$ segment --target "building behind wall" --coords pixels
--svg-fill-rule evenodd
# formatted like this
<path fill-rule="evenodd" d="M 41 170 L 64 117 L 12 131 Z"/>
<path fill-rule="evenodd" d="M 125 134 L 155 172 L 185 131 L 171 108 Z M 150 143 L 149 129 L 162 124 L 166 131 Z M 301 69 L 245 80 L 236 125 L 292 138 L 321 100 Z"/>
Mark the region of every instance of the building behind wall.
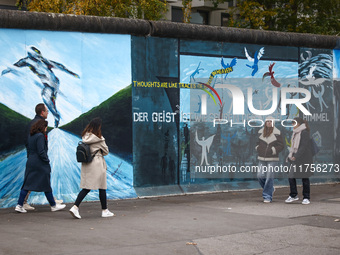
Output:
<path fill-rule="evenodd" d="M 198 24 L 218 26 L 228 26 L 229 13 L 228 12 L 229 8 L 236 6 L 237 0 L 226 1 L 226 2 L 217 6 L 215 9 L 212 1 L 197 0 L 193 0 L 192 3 L 191 14 L 191 18 L 190 23 L 194 24 Z M 175 1 L 177 0 L 172 0 L 168 1 L 169 6 L 168 11 L 165 16 L 165 20 L 168 20 L 174 22 L 183 22 L 183 10 L 182 12 L 183 5 L 181 0 Z"/>
<path fill-rule="evenodd" d="M 0 9 L 4 9 L 17 10 L 18 8 L 16 6 L 16 2 L 18 1 L 14 0 L 0 0 Z"/>
<path fill-rule="evenodd" d="M 191 15 L 191 19 L 190 23 L 194 24 L 198 24 L 220 26 L 227 26 L 228 22 L 229 15 L 228 11 L 229 7 L 233 7 L 236 6 L 237 0 L 226 1 L 225 3 L 219 4 L 217 8 L 214 8 L 212 1 L 198 0 L 193 0 L 192 3 Z M 164 20 L 175 22 L 183 22 L 183 7 L 182 0 L 168 0 L 168 12 L 164 15 Z M 0 9 L 8 9 L 17 10 L 18 8 L 16 5 L 17 0 L 0 0 Z"/>

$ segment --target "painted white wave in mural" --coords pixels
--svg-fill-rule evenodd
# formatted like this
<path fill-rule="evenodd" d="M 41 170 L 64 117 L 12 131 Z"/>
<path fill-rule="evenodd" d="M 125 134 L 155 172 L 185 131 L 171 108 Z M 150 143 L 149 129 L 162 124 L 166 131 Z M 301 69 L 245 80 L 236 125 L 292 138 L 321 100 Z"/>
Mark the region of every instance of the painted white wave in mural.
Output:
<path fill-rule="evenodd" d="M 51 179 L 51 184 L 54 196 L 58 199 L 62 199 L 67 203 L 74 202 L 80 190 L 79 186 L 80 182 L 80 170 L 81 164 L 76 161 L 75 151 L 77 145 L 81 138 L 60 129 L 53 129 L 48 135 L 49 157 L 52 170 Z M 27 158 L 26 150 L 24 149 L 9 156 L 0 162 L 0 208 L 11 207 L 16 205 L 21 187 L 23 182 L 26 162 Z M 132 165 L 116 156 L 110 153 L 105 158 L 108 167 L 107 176 L 107 199 L 119 199 L 137 197 L 133 187 L 133 169 Z M 29 203 L 36 204 L 46 204 L 47 202 L 44 193 L 32 192 L 29 199 Z M 86 201 L 99 200 L 98 191 L 91 191 L 84 200 Z"/>

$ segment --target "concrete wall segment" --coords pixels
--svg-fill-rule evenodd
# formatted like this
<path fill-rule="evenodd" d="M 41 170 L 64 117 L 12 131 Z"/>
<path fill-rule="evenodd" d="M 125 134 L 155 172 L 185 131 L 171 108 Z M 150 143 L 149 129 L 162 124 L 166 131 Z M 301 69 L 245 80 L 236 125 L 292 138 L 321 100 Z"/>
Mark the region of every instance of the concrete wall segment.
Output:
<path fill-rule="evenodd" d="M 104 33 L 129 34 L 139 36 L 151 36 L 171 38 L 188 39 L 241 43 L 274 45 L 283 46 L 306 47 L 336 49 L 340 47 L 340 36 L 331 36 L 310 34 L 292 33 L 269 31 L 244 29 L 224 27 L 177 23 L 162 21 L 148 21 L 144 20 L 89 16 L 30 12 L 7 10 L 0 10 L 0 28 L 7 28 L 29 29 L 44 30 L 69 31 Z"/>
<path fill-rule="evenodd" d="M 149 34 L 150 26 L 148 21 L 132 19 L 115 18 L 105 17 L 60 14 L 17 11 L 0 10 L 0 28 L 7 28 L 30 29 L 40 30 L 71 31 L 101 33 L 123 34 L 127 34 L 144 36 Z"/>

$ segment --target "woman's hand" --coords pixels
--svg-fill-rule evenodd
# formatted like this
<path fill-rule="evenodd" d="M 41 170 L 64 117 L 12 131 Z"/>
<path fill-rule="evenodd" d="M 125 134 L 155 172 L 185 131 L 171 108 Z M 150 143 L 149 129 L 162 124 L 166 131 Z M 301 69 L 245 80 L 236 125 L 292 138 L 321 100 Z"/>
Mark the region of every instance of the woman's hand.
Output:
<path fill-rule="evenodd" d="M 297 159 L 294 157 L 292 157 L 291 160 L 294 161 Z"/>

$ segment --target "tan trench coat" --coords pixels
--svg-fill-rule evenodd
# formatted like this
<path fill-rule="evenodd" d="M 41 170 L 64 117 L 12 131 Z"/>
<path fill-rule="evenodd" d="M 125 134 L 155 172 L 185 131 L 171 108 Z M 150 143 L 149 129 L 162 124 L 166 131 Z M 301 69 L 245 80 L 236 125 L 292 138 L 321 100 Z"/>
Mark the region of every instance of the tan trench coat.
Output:
<path fill-rule="evenodd" d="M 105 138 L 103 137 L 99 138 L 95 135 L 91 133 L 86 133 L 82 138 L 83 142 L 90 145 L 91 154 L 93 155 L 96 151 L 98 151 L 93 159 L 90 163 L 82 163 L 81 170 L 81 178 L 80 189 L 88 189 L 92 190 L 101 189 L 107 189 L 107 183 L 106 174 L 107 166 L 105 160 L 103 156 L 108 155 L 109 151 L 108 147 L 105 142 Z"/>

